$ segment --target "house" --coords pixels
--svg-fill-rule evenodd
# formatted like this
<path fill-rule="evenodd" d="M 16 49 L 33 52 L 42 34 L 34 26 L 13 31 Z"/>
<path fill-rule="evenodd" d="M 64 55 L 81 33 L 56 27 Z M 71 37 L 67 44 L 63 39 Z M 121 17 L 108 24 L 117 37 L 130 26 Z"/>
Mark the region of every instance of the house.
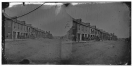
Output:
<path fill-rule="evenodd" d="M 51 35 L 50 30 L 48 33 L 44 33 L 46 32 L 42 30 L 34 27 L 30 24 L 26 24 L 26 22 L 25 21 L 21 21 L 17 20 L 17 17 L 10 17 L 4 13 L 5 18 L 4 21 L 5 19 L 4 24 L 4 30 L 5 34 L 3 35 L 5 35 L 5 39 L 27 39 L 42 38 L 52 38 L 52 33 Z"/>
<path fill-rule="evenodd" d="M 96 27 L 94 24 L 93 26 L 89 24 L 91 23 L 85 23 L 81 21 L 83 20 L 79 19 L 73 19 L 72 23 L 72 27 L 70 29 L 64 37 L 70 39 L 70 40 L 78 42 L 83 41 L 96 40 L 100 40 L 98 41 L 103 40 L 110 40 L 110 34 L 107 32 L 101 29 L 96 28 Z M 113 35 L 111 38 L 115 39 L 117 37 Z"/>

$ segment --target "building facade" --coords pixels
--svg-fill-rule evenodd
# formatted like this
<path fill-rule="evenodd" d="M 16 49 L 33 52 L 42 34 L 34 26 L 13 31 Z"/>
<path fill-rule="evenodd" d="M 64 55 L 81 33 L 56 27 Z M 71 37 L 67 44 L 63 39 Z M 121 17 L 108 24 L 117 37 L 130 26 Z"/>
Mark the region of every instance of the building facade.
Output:
<path fill-rule="evenodd" d="M 15 18 L 17 17 L 8 17 L 5 13 L 5 17 L 7 18 L 3 19 L 6 21 L 4 21 L 5 25 L 4 26 L 5 30 L 5 34 L 3 35 L 5 35 L 5 39 L 27 39 L 42 38 L 52 38 L 53 37 L 51 33 L 50 34 L 50 30 L 48 33 L 44 33 L 46 32 L 42 30 L 34 27 L 30 24 L 26 24 L 26 22 L 24 21 L 20 21 Z"/>
<path fill-rule="evenodd" d="M 73 19 L 72 26 L 68 32 L 67 35 L 64 36 L 66 36 L 73 41 L 79 42 L 80 41 L 85 41 L 96 40 L 100 41 L 101 40 L 117 40 L 117 36 L 113 35 L 115 34 L 110 34 L 107 32 L 100 29 L 96 28 L 96 26 L 91 26 L 90 23 L 85 23 L 81 21 L 83 20 L 79 19 Z"/>

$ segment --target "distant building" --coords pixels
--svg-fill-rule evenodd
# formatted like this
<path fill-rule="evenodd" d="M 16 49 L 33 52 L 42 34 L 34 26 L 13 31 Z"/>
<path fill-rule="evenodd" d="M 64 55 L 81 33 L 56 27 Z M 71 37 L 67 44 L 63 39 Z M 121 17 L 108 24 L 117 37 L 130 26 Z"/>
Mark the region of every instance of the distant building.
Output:
<path fill-rule="evenodd" d="M 75 19 L 73 22 L 74 26 L 73 24 L 73 34 L 74 32 L 73 36 L 74 34 L 74 39 L 72 40 L 77 41 L 88 41 L 90 36 L 90 24 L 88 23 L 83 23 L 81 19 Z"/>
<path fill-rule="evenodd" d="M 96 26 L 90 26 L 90 40 L 95 40 L 97 29 L 96 31 Z"/>
<path fill-rule="evenodd" d="M 17 17 L 9 17 L 8 15 L 4 14 L 5 18 L 4 20 L 6 21 L 4 21 L 5 25 L 4 28 L 5 26 L 5 39 L 27 39 L 42 38 L 52 38 L 52 33 L 51 35 L 50 30 L 48 33 L 44 33 L 46 32 L 40 29 L 36 28 L 35 28 L 30 24 L 26 24 L 26 22 L 24 21 L 20 21 L 15 18 Z"/>
<path fill-rule="evenodd" d="M 13 24 L 13 20 L 10 20 L 8 16 L 5 14 L 4 13 L 5 19 L 2 20 L 6 20 L 3 22 L 5 23 L 4 28 L 5 26 L 5 39 L 12 39 L 13 38 L 12 35 L 12 29 L 13 25 L 11 24 Z"/>
<path fill-rule="evenodd" d="M 66 37 L 71 40 L 74 41 L 78 41 L 76 42 L 83 41 L 96 40 L 100 40 L 98 41 L 103 40 L 116 40 L 117 38 L 117 36 L 110 34 L 107 32 L 100 29 L 96 28 L 96 26 L 91 26 L 90 23 L 85 23 L 81 21 L 83 20 L 79 19 L 73 19 L 72 26 L 68 32 L 67 31 L 67 35 L 63 36 Z"/>

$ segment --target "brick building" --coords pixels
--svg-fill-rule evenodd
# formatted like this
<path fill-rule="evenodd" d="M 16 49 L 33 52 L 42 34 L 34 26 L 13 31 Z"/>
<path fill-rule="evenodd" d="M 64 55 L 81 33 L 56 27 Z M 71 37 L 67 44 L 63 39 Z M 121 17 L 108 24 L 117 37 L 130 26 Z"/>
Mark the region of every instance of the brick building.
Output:
<path fill-rule="evenodd" d="M 29 39 L 40 38 L 44 37 L 42 38 L 52 38 L 52 34 L 51 34 L 49 30 L 49 33 L 44 33 L 46 32 L 42 30 L 34 27 L 30 24 L 26 24 L 26 22 L 24 21 L 20 21 L 15 18 L 17 17 L 9 17 L 8 15 L 4 14 L 5 18 L 4 21 L 5 19 L 4 24 L 5 22 L 4 28 L 5 26 L 5 39 Z"/>
<path fill-rule="evenodd" d="M 90 23 L 85 23 L 81 21 L 83 20 L 79 19 L 73 19 L 72 26 L 68 32 L 67 35 L 64 36 L 69 38 L 67 39 L 71 39 L 73 41 L 78 41 L 76 42 L 83 41 L 96 40 L 100 40 L 98 41 L 103 40 L 117 40 L 117 36 L 110 34 L 107 32 L 100 29 L 96 28 L 96 26 L 91 26 Z"/>
<path fill-rule="evenodd" d="M 2 20 L 5 20 L 4 24 L 5 23 L 4 25 L 5 29 L 5 33 L 4 36 L 5 34 L 5 39 L 12 39 L 12 29 L 13 25 L 12 27 L 13 21 L 13 20 L 8 19 L 9 17 L 5 14 L 3 13 L 5 17 L 6 18 Z"/>

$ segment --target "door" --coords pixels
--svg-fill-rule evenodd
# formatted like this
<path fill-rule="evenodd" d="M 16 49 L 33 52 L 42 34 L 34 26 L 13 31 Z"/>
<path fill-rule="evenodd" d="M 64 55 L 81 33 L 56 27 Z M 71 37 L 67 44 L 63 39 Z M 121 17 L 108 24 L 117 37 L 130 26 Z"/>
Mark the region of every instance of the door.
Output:
<path fill-rule="evenodd" d="M 78 38 L 77 36 L 79 42 L 80 40 L 80 34 L 78 32 Z"/>
<path fill-rule="evenodd" d="M 16 32 L 13 32 L 13 38 L 14 40 L 16 36 Z"/>

